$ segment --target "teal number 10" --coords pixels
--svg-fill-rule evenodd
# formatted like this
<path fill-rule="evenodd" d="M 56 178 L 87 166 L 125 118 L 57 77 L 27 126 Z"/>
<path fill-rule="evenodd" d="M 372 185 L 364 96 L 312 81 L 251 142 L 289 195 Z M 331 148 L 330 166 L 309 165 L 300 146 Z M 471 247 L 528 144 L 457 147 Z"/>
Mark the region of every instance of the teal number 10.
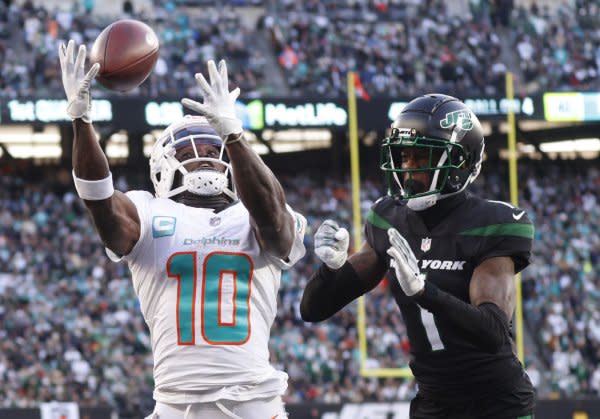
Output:
<path fill-rule="evenodd" d="M 195 345 L 196 293 L 198 275 L 201 275 L 202 287 L 200 302 L 200 317 L 202 338 L 208 343 L 215 345 L 242 345 L 249 339 L 251 331 L 250 322 L 250 301 L 253 264 L 249 256 L 241 253 L 213 252 L 204 257 L 200 272 L 197 266 L 198 261 L 197 252 L 187 252 L 172 254 L 167 263 L 167 275 L 178 281 L 177 296 L 177 321 L 178 345 Z"/>

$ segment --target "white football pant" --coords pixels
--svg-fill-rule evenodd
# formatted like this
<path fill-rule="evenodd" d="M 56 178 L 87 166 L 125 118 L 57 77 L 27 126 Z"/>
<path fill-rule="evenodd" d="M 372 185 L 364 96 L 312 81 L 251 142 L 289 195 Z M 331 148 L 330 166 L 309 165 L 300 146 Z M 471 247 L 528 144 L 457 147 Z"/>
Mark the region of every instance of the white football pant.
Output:
<path fill-rule="evenodd" d="M 156 402 L 154 412 L 145 419 L 258 419 L 283 419 L 287 418 L 283 401 L 280 396 L 268 399 L 256 399 L 242 402 L 226 400 L 206 403 L 182 404 L 171 404 Z"/>

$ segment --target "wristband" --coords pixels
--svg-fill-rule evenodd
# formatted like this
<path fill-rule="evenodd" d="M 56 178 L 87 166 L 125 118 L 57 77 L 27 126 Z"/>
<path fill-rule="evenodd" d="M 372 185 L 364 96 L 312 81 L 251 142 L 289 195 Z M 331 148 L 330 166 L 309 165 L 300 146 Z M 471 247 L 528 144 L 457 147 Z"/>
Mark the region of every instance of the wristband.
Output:
<path fill-rule="evenodd" d="M 72 174 L 76 190 L 80 198 L 87 200 L 102 200 L 110 198 L 114 192 L 114 188 L 112 178 L 112 173 L 109 172 L 109 174 L 106 178 L 98 180 L 87 180 L 78 178 L 73 169 Z"/>
<path fill-rule="evenodd" d="M 244 137 L 243 131 L 242 131 L 234 138 L 230 140 L 229 138 L 233 135 L 235 135 L 236 134 L 231 134 L 226 137 L 223 144 L 228 145 L 241 141 Z"/>

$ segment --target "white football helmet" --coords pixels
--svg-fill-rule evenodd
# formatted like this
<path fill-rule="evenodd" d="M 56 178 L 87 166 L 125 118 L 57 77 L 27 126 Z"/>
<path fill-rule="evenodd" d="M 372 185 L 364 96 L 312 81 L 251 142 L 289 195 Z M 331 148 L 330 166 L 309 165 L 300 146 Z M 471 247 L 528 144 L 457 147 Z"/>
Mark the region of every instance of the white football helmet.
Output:
<path fill-rule="evenodd" d="M 213 196 L 223 193 L 235 200 L 237 196 L 231 178 L 231 166 L 226 159 L 224 143 L 204 117 L 200 116 L 185 115 L 184 117 L 168 126 L 157 140 L 153 147 L 150 158 L 150 174 L 154 187 L 156 196 L 160 198 L 169 198 L 186 191 L 203 196 Z M 212 144 L 220 150 L 218 158 L 199 156 L 196 144 Z M 213 169 L 197 169 L 191 172 L 185 166 L 196 162 L 211 162 L 223 166 L 224 171 L 217 171 Z M 180 160 L 175 157 L 178 149 L 191 145 L 194 153 L 192 157 Z M 173 187 L 175 176 L 179 172 L 182 178 L 181 184 Z"/>

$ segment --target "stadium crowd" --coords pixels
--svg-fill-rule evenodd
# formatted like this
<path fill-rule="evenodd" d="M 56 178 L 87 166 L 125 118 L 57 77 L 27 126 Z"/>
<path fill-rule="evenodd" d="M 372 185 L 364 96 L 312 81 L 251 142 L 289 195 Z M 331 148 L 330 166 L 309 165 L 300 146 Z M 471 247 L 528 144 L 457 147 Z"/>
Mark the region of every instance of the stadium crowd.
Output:
<path fill-rule="evenodd" d="M 600 50 L 597 27 L 600 20 L 600 8 L 595 1 L 577 0 L 551 10 L 532 2 L 531 7 L 515 6 L 509 0 L 471 0 L 467 9 L 460 13 L 455 10 L 461 2 L 402 0 L 378 1 L 369 0 L 289 1 L 264 2 L 262 17 L 255 26 L 241 18 L 244 10 L 233 7 L 247 2 L 230 1 L 231 8 L 181 8 L 176 0 L 164 2 L 154 1 L 152 13 L 136 9 L 126 0 L 119 18 L 137 18 L 147 23 L 156 31 L 161 43 L 160 57 L 149 80 L 130 94 L 177 97 L 199 94 L 192 74 L 203 70 L 205 60 L 227 57 L 232 80 L 248 98 L 273 93 L 271 62 L 278 61 L 287 89 L 287 94 L 345 95 L 345 74 L 352 69 L 360 75 L 359 92 L 364 96 L 414 96 L 426 90 L 447 93 L 463 98 L 484 95 L 494 96 L 502 93 L 507 61 L 520 70 L 515 76 L 519 93 L 528 94 L 543 90 L 592 89 L 599 87 Z M 20 5 L 16 2 L 0 2 L 0 97 L 25 97 L 34 95 L 61 96 L 57 52 L 58 43 L 71 38 L 90 47 L 100 31 L 118 17 L 94 13 L 99 7 L 93 0 L 72 2 L 72 8 L 51 9 L 29 0 Z M 257 48 L 261 40 L 271 40 L 271 48 Z M 95 96 L 109 93 L 100 91 Z"/>
<path fill-rule="evenodd" d="M 308 5 L 281 1 L 280 8 L 267 18 L 267 26 L 272 32 L 276 50 L 292 91 L 297 94 L 304 94 L 308 91 L 315 94 L 332 96 L 345 95 L 346 87 L 345 74 L 349 71 L 357 71 L 366 96 L 415 96 L 425 89 L 464 97 L 467 93 L 471 95 L 498 94 L 503 85 L 505 68 L 500 58 L 501 49 L 500 40 L 488 20 L 450 14 L 448 1 L 433 0 L 425 2 L 416 1 L 388 2 L 312 2 Z"/>
<path fill-rule="evenodd" d="M 529 10 L 518 8 L 512 19 L 511 44 L 516 46 L 519 64 L 523 77 L 523 88 L 527 93 L 542 89 L 551 90 L 564 90 L 568 89 L 591 90 L 598 88 L 600 64 L 600 49 L 598 45 L 600 35 L 596 29 L 600 21 L 600 8 L 597 2 L 584 0 L 575 0 L 570 8 L 567 3 L 563 3 L 552 13 L 546 8 L 540 9 L 535 2 Z"/>
<path fill-rule="evenodd" d="M 362 86 L 368 96 L 399 95 L 413 96 L 425 90 L 443 92 L 459 97 L 502 94 L 507 61 L 514 61 L 521 71 L 517 81 L 521 94 L 531 94 L 541 90 L 598 89 L 600 61 L 597 26 L 600 20 L 600 9 L 597 2 L 582 0 L 564 2 L 552 11 L 546 5 L 540 8 L 534 1 L 528 9 L 522 4 L 513 8 L 513 1 L 493 0 L 474 0 L 469 2 L 469 13 L 451 13 L 459 4 L 440 0 L 420 1 L 345 1 L 313 2 L 308 5 L 280 1 L 280 8 L 271 15 L 270 26 L 280 63 L 290 81 L 290 88 L 300 95 L 307 90 L 324 95 L 345 95 L 345 73 L 351 69 L 359 74 Z"/>
<path fill-rule="evenodd" d="M 203 70 L 208 59 L 227 57 L 231 80 L 249 96 L 255 95 L 257 90 L 263 83 L 265 62 L 262 51 L 252 48 L 252 31 L 243 25 L 239 14 L 231 8 L 214 9 L 210 12 L 190 13 L 177 7 L 174 1 L 156 2 L 150 14 L 144 10 L 136 11 L 130 3 L 117 18 L 137 18 L 153 28 L 160 40 L 160 55 L 153 72 L 146 83 L 128 94 L 134 95 L 165 96 L 199 95 L 193 74 Z M 93 9 L 84 7 L 73 1 L 73 8 L 47 9 L 43 4 L 35 5 L 27 0 L 22 7 L 14 2 L 9 6 L 0 2 L 0 96 L 9 97 L 62 96 L 62 89 L 57 51 L 60 43 L 73 38 L 77 44 L 86 44 L 89 51 L 98 34 L 116 18 L 92 13 Z M 99 97 L 110 93 L 97 88 L 94 96 Z"/>
<path fill-rule="evenodd" d="M 0 177 L 0 383 L 0 406 L 35 407 L 40 401 L 70 399 L 85 405 L 109 404 L 119 410 L 121 417 L 138 417 L 152 410 L 152 361 L 147 333 L 125 265 L 108 261 L 79 199 L 75 196 L 67 169 L 23 177 L 15 174 Z M 562 161 L 540 163 L 525 161 L 520 163 L 521 203 L 537 226 L 533 263 L 523 274 L 524 310 L 529 332 L 536 342 L 540 365 L 528 365 L 534 382 L 547 381 L 557 396 L 600 395 L 600 226 L 597 222 L 600 216 L 600 171 L 591 164 Z M 309 226 L 306 237 L 308 255 L 282 278 L 278 315 L 272 328 L 271 361 L 290 375 L 287 402 L 316 401 L 326 402 L 409 399 L 416 391 L 413 380 L 364 378 L 359 377 L 359 352 L 355 303 L 328 321 L 312 325 L 301 322 L 298 306 L 301 292 L 318 261 L 313 253 L 312 235 L 323 219 L 333 216 L 347 226 L 351 226 L 351 200 L 349 182 L 332 177 L 324 183 L 322 174 L 280 175 L 290 205 L 307 216 Z M 367 367 L 405 367 L 409 349 L 399 311 L 382 284 L 366 297 L 368 354 Z M 474 189 L 485 197 L 507 200 L 504 164 L 488 162 Z M 360 204 L 364 213 L 383 192 L 379 180 L 363 180 Z M 117 189 L 150 186 L 136 181 L 140 173 L 116 177 Z"/>

